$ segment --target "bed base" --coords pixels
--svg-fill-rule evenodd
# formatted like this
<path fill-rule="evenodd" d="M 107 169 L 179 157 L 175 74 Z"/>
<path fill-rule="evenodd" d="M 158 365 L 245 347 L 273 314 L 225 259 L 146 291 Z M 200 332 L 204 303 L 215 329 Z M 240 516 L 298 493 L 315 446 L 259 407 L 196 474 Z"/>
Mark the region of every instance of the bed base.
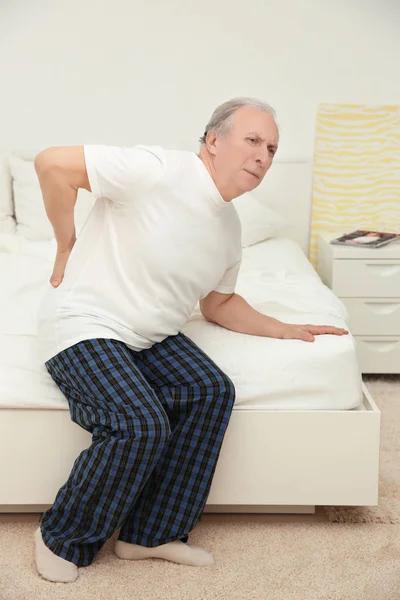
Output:
<path fill-rule="evenodd" d="M 240 407 L 234 407 L 225 436 L 206 507 L 205 512 L 313 513 L 316 506 L 372 506 L 378 503 L 380 434 L 381 414 L 366 386 L 363 383 L 363 403 L 359 408 L 351 410 L 283 410 L 253 410 Z M 52 505 L 57 492 L 67 479 L 75 459 L 91 442 L 91 435 L 71 421 L 68 410 L 24 409 L 0 409 L 0 512 L 41 512 Z"/>

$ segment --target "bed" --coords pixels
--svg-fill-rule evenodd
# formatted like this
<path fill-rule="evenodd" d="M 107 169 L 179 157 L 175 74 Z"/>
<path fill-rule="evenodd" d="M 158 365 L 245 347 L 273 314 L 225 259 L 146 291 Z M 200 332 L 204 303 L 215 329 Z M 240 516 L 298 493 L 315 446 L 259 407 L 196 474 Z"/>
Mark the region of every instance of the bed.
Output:
<path fill-rule="evenodd" d="M 369 393 L 362 385 L 352 336 L 317 336 L 314 344 L 295 340 L 279 340 L 235 333 L 204 320 L 197 305 L 183 331 L 205 350 L 232 379 L 236 388 L 237 398 L 221 451 L 206 510 L 217 510 L 312 511 L 316 505 L 373 505 L 377 503 L 378 489 L 380 413 Z M 76 457 L 91 441 L 91 435 L 70 421 L 67 401 L 37 358 L 37 326 L 35 314 L 47 284 L 55 249 L 54 242 L 32 242 L 14 235 L 1 235 L 0 240 L 1 311 L 0 367 L 0 508 L 5 509 L 51 505 L 58 489 L 65 481 Z M 257 310 L 286 322 L 324 324 L 347 327 L 345 307 L 320 280 L 296 242 L 285 238 L 271 238 L 243 250 L 243 261 L 237 289 Z"/>
<path fill-rule="evenodd" d="M 377 505 L 378 499 L 380 428 L 380 412 L 362 381 L 357 361 L 354 336 L 317 335 L 314 343 L 266 338 L 232 332 L 204 319 L 197 305 L 183 330 L 231 377 L 236 389 L 236 401 L 222 447 L 205 512 L 313 512 L 316 506 L 353 505 Z M 49 280 L 55 254 L 55 240 L 27 236 L 11 228 L 0 234 L 0 467 L 0 512 L 32 512 L 44 510 L 53 503 L 56 493 L 66 480 L 76 457 L 91 443 L 91 435 L 70 420 L 67 401 L 38 359 L 36 312 Z M 243 260 L 236 291 L 260 312 L 289 323 L 329 324 L 348 328 L 346 307 L 321 281 L 297 241 L 280 233 L 243 247 Z"/>

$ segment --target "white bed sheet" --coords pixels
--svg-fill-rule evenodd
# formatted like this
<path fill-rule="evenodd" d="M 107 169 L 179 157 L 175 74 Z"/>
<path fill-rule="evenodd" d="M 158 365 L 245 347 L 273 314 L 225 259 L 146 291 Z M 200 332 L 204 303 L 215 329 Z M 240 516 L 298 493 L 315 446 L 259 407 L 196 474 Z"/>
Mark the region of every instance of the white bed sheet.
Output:
<path fill-rule="evenodd" d="M 236 389 L 235 409 L 300 410 L 343 410 L 355 408 L 362 403 L 361 380 L 353 336 L 317 335 L 315 342 L 309 343 L 298 340 L 280 340 L 236 333 L 205 321 L 197 306 L 183 330 L 231 377 Z M 55 254 L 55 242 L 29 241 L 20 236 L 0 234 L 0 408 L 37 408 L 68 409 L 67 401 L 38 359 L 36 312 L 49 280 Z M 347 313 L 344 305 L 320 280 L 297 243 L 285 238 L 273 238 L 244 250 L 237 290 L 258 311 L 289 323 L 330 324 L 347 328 Z"/>

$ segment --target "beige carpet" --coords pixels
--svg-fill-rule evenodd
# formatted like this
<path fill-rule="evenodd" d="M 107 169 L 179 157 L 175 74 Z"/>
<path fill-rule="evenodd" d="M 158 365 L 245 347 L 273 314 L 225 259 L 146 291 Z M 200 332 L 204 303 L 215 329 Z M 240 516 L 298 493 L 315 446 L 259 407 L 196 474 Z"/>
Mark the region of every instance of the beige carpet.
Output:
<path fill-rule="evenodd" d="M 315 515 L 221 515 L 204 513 L 189 541 L 203 546 L 214 554 L 216 565 L 206 568 L 187 567 L 154 559 L 135 563 L 118 559 L 112 552 L 114 537 L 106 543 L 91 566 L 80 569 L 79 579 L 74 584 L 57 584 L 43 580 L 37 573 L 34 560 L 33 532 L 37 526 L 38 515 L 0 514 L 0 600 L 281 600 L 400 600 L 400 532 L 398 500 L 400 483 L 399 468 L 400 379 L 393 377 L 368 378 L 367 384 L 382 412 L 382 465 L 381 500 L 378 507 L 348 518 L 372 521 L 335 523 L 330 512 L 320 507 Z"/>

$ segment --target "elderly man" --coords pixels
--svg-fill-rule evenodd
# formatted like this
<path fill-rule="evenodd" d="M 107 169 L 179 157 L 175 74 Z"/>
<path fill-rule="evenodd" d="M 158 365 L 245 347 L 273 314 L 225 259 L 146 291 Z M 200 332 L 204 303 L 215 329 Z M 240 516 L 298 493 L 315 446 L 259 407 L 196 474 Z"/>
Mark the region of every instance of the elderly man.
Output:
<path fill-rule="evenodd" d="M 315 334 L 344 334 L 348 331 L 326 326 L 286 324 L 257 312 L 234 290 L 241 261 L 241 225 L 231 200 L 259 186 L 273 161 L 279 137 L 273 109 L 264 102 L 240 97 L 222 104 L 214 112 L 201 140 L 200 152 L 170 151 L 157 146 L 116 147 L 97 145 L 46 148 L 36 156 L 35 164 L 48 217 L 54 229 L 58 249 L 48 289 L 39 312 L 39 335 L 46 369 L 68 400 L 72 421 L 93 434 L 91 446 L 79 455 L 65 484 L 59 489 L 53 506 L 41 515 L 41 524 L 35 533 L 37 569 L 42 576 L 53 581 L 76 581 L 79 567 L 90 565 L 105 542 L 120 528 L 114 551 L 118 557 L 131 560 L 157 557 L 187 565 L 202 566 L 214 564 L 212 554 L 186 542 L 204 509 L 235 398 L 234 385 L 212 360 L 181 331 L 198 300 L 204 318 L 234 331 L 260 336 L 313 341 Z M 76 239 L 73 216 L 78 187 L 92 192 L 97 201 L 80 234 Z"/>

